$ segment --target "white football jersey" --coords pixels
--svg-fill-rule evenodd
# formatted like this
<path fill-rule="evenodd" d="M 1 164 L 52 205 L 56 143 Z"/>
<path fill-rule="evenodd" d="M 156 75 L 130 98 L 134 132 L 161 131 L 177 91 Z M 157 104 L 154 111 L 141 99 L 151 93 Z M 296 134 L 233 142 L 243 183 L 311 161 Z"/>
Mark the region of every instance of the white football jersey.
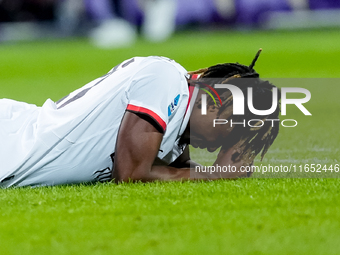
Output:
<path fill-rule="evenodd" d="M 154 119 L 164 131 L 163 139 L 159 150 L 158 157 L 168 163 L 172 162 L 184 151 L 178 142 L 186 127 L 190 116 L 189 97 L 198 91 L 189 89 L 187 81 L 188 75 L 185 69 L 174 61 L 163 57 L 136 57 L 125 61 L 112 69 L 104 76 L 89 83 L 55 103 L 49 99 L 40 107 L 7 99 L 0 99 L 0 187 L 53 185 L 75 183 L 102 181 L 110 180 L 114 164 L 114 155 L 118 131 L 121 121 L 126 110 L 148 115 Z"/>

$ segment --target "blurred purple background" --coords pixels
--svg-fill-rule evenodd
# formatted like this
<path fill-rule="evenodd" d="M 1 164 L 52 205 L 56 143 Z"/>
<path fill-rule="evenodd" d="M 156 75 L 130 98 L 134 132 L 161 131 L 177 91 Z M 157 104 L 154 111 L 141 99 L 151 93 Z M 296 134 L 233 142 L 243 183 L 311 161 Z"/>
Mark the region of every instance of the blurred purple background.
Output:
<path fill-rule="evenodd" d="M 313 10 L 320 9 L 329 9 L 340 8 L 340 0 L 172 0 L 177 2 L 176 13 L 176 25 L 183 25 L 209 23 L 244 24 L 256 24 L 265 17 L 268 12 L 279 11 L 290 11 L 294 9 L 309 9 Z M 0 0 L 0 22 L 25 21 L 30 21 L 37 20 L 41 21 L 52 20 L 56 18 L 58 6 L 61 2 L 66 1 L 84 3 L 84 18 L 93 19 L 102 19 L 116 15 L 122 17 L 135 24 L 140 24 L 143 19 L 143 0 Z"/>
<path fill-rule="evenodd" d="M 152 23 L 157 23 L 167 19 L 168 24 L 162 24 L 169 27 L 168 35 L 179 29 L 194 28 L 205 26 L 217 28 L 256 29 L 273 29 L 340 27 L 340 0 L 0 0 L 0 41 L 9 40 L 16 37 L 19 33 L 13 37 L 13 31 L 25 31 L 29 26 L 20 27 L 16 24 L 30 24 L 31 34 L 40 34 L 36 37 L 42 37 L 47 34 L 55 34 L 52 36 L 66 36 L 83 34 L 108 20 L 123 20 L 143 33 L 143 23 L 146 28 L 146 34 L 158 33 L 162 28 L 152 27 Z M 159 6 L 160 2 L 168 2 L 169 14 L 164 6 Z M 152 9 L 151 5 L 158 5 L 160 9 L 157 17 L 158 7 Z M 148 25 L 144 24 L 147 19 L 151 20 Z M 168 34 L 162 37 L 167 38 Z"/>

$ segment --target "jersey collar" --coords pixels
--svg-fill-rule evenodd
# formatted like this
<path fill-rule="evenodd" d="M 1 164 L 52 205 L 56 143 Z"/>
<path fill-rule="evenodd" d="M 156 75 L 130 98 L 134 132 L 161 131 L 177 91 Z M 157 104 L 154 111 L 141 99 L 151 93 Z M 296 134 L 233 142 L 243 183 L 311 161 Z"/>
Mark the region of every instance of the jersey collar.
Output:
<path fill-rule="evenodd" d="M 179 134 L 182 135 L 184 132 L 188 124 L 193 108 L 198 95 L 199 87 L 196 85 L 190 85 L 190 83 L 188 88 L 189 92 L 189 97 L 187 106 L 185 114 L 183 120 L 180 130 Z M 190 78 L 193 80 L 197 79 L 198 77 L 199 76 L 194 77 L 194 75 Z"/>

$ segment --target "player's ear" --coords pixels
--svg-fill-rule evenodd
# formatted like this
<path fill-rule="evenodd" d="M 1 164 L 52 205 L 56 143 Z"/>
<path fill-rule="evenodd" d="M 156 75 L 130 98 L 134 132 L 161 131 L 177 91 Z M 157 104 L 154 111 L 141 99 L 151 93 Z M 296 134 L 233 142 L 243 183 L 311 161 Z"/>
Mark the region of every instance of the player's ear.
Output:
<path fill-rule="evenodd" d="M 211 104 L 207 106 L 207 111 L 212 112 L 218 112 L 219 108 L 220 107 L 215 106 L 217 105 Z"/>

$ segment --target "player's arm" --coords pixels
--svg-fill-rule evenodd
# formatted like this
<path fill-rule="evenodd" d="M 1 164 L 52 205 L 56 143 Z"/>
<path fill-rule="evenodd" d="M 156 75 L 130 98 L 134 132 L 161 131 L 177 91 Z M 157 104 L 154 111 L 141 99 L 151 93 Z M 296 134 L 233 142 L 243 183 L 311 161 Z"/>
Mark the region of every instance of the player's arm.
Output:
<path fill-rule="evenodd" d="M 188 168 L 177 168 L 160 164 L 154 164 L 164 134 L 153 124 L 141 115 L 126 111 L 121 124 L 117 139 L 115 154 L 115 164 L 113 173 L 113 177 L 116 182 L 127 181 L 132 180 L 132 181 L 175 180 L 190 179 L 190 172 Z"/>
<path fill-rule="evenodd" d="M 162 140 L 163 134 L 156 126 L 140 115 L 127 111 L 124 116 L 122 122 L 118 135 L 116 146 L 115 163 L 113 177 L 116 182 L 127 181 L 143 181 L 166 180 L 187 180 L 208 179 L 233 178 L 239 177 L 241 176 L 227 173 L 219 173 L 209 174 L 195 171 L 195 166 L 189 164 L 187 167 L 181 168 L 165 165 L 160 162 L 155 161 Z M 231 152 L 222 151 L 214 164 L 222 165 L 230 162 Z"/>

